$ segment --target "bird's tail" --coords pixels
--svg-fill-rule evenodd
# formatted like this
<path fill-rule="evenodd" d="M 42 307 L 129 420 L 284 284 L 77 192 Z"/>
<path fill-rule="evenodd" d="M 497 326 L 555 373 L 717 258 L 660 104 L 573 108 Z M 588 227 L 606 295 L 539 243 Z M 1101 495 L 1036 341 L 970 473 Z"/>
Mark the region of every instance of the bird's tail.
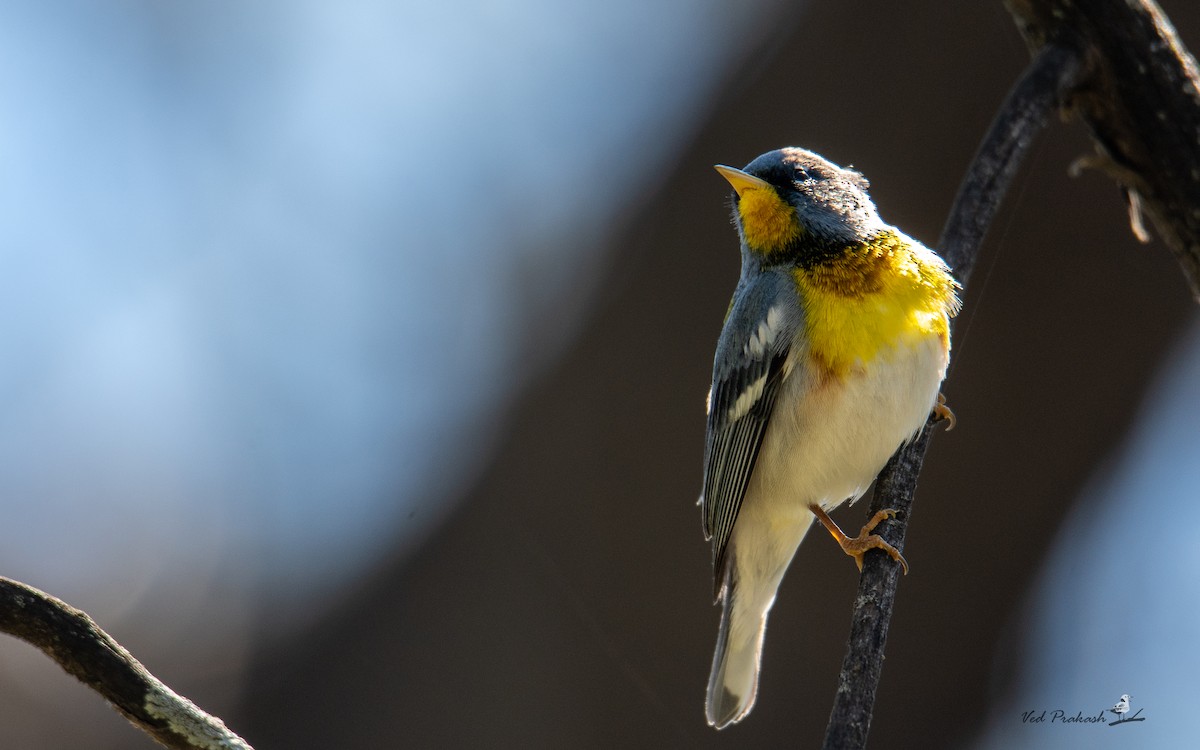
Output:
<path fill-rule="evenodd" d="M 749 713 L 755 702 L 766 621 L 785 571 L 808 528 L 808 524 L 782 525 L 745 515 L 738 520 L 737 538 L 748 540 L 752 552 L 748 559 L 742 560 L 735 543 L 726 561 L 724 585 L 721 592 L 723 607 L 718 639 L 707 692 L 706 709 L 708 723 L 718 729 L 740 721 Z"/>
<path fill-rule="evenodd" d="M 761 602 L 742 600 L 731 587 L 725 590 L 723 611 L 707 694 L 706 711 L 708 723 L 718 729 L 739 721 L 749 713 L 755 702 L 767 611 L 773 601 L 773 596 L 762 606 Z"/>

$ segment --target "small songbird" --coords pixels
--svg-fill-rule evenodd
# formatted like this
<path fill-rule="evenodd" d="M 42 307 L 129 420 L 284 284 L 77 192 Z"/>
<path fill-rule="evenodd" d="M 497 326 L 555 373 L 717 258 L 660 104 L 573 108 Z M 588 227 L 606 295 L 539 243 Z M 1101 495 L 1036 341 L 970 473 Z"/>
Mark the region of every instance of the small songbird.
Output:
<path fill-rule="evenodd" d="M 940 256 L 880 219 L 861 174 L 840 167 L 805 149 L 786 148 L 762 154 L 743 169 L 715 167 L 733 187 L 733 219 L 741 239 L 742 270 L 717 346 L 709 394 L 702 508 L 705 535 L 712 540 L 716 598 L 723 610 L 706 703 L 707 722 L 719 729 L 745 718 L 755 701 L 766 619 L 783 575 L 815 516 L 862 568 L 863 553 L 877 547 L 908 569 L 899 552 L 871 531 L 894 511 L 878 512 L 855 539 L 845 535 L 827 513 L 862 496 L 891 455 L 920 431 L 931 411 L 952 420 L 939 393 L 949 358 L 949 320 L 959 311 L 958 285 Z"/>
<path fill-rule="evenodd" d="M 1124 714 L 1128 712 L 1130 708 L 1130 703 L 1129 703 L 1131 696 L 1127 694 L 1123 694 L 1120 699 L 1109 711 L 1115 714 L 1119 720 L 1124 718 Z"/>

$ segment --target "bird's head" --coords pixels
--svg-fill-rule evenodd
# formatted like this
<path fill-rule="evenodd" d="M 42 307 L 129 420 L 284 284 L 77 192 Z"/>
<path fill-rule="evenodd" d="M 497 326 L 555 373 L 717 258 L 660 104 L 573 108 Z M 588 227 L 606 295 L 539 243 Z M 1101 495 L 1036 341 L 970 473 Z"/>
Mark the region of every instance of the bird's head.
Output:
<path fill-rule="evenodd" d="M 747 249 L 764 260 L 771 262 L 794 262 L 802 265 L 820 261 L 829 254 L 836 254 L 848 245 L 863 243 L 886 228 L 867 192 L 868 182 L 859 172 L 839 167 L 811 151 L 790 147 L 762 154 L 742 169 L 719 165 L 715 168 L 734 188 L 734 219 Z"/>

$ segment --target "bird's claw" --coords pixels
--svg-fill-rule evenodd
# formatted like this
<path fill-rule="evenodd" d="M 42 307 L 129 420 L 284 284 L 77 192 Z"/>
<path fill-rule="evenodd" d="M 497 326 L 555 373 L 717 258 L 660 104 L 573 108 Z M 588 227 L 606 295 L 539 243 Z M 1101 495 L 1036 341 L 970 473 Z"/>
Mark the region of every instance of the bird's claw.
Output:
<path fill-rule="evenodd" d="M 937 397 L 937 402 L 933 409 L 933 413 L 935 418 L 934 422 L 948 422 L 946 430 L 947 432 L 953 429 L 956 425 L 956 418 L 954 414 L 946 404 L 946 397 L 940 391 Z"/>
<path fill-rule="evenodd" d="M 854 559 L 861 573 L 865 552 L 871 549 L 879 549 L 901 564 L 904 575 L 908 574 L 908 564 L 900 552 L 880 536 L 872 533 L 877 525 L 886 519 L 897 516 L 897 511 L 891 508 L 878 511 L 862 528 L 858 536 L 853 538 L 847 536 L 828 515 L 825 511 L 817 505 L 809 506 L 816 517 L 835 539 L 845 553 Z"/>

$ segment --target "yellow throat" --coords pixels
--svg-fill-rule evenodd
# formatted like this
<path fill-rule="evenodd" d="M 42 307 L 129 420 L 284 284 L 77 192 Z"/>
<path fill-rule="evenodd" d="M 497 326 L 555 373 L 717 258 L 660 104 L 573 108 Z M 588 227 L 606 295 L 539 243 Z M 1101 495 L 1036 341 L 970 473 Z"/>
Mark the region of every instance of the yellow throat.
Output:
<path fill-rule="evenodd" d="M 773 188 L 755 188 L 739 190 L 738 211 L 740 215 L 743 235 L 747 244 L 761 254 L 768 257 L 786 249 L 804 232 L 792 206 L 782 199 Z"/>

